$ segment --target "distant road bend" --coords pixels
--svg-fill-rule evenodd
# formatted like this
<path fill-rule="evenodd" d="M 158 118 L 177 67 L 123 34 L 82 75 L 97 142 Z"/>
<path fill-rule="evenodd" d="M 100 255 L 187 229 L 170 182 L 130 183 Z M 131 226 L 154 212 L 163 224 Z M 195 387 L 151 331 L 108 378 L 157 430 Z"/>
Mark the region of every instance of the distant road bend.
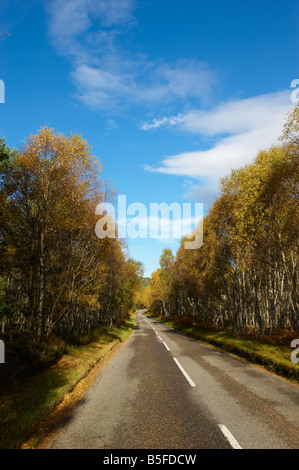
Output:
<path fill-rule="evenodd" d="M 299 388 L 285 380 L 247 362 L 190 339 L 147 316 L 141 310 L 137 312 L 135 331 L 131 337 L 109 362 L 79 404 L 70 415 L 48 447 L 52 448 L 115 449 L 210 449 L 299 448 Z"/>

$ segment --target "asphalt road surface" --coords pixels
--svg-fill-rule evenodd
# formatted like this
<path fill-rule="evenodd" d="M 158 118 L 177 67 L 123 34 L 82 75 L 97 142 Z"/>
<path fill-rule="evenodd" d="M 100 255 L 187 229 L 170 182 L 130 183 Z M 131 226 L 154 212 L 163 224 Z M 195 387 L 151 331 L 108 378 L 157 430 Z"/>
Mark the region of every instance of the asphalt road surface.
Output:
<path fill-rule="evenodd" d="M 108 363 L 81 401 L 61 427 L 48 448 L 100 449 L 236 449 L 299 448 L 299 387 L 243 360 L 192 340 L 145 315 L 143 311 L 138 311 L 135 330 L 132 336 Z"/>

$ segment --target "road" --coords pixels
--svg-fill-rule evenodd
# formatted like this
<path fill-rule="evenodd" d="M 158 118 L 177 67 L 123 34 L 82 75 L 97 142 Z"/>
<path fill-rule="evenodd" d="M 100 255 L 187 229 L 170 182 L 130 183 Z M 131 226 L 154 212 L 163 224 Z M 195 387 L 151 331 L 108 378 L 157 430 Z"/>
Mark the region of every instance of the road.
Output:
<path fill-rule="evenodd" d="M 86 449 L 243 449 L 299 448 L 299 388 L 288 381 L 234 356 L 219 351 L 214 348 L 195 341 L 145 315 L 143 311 L 138 311 L 135 330 L 131 337 L 109 362 L 81 401 L 61 427 L 52 441 L 47 447 L 59 449 L 67 448 Z"/>

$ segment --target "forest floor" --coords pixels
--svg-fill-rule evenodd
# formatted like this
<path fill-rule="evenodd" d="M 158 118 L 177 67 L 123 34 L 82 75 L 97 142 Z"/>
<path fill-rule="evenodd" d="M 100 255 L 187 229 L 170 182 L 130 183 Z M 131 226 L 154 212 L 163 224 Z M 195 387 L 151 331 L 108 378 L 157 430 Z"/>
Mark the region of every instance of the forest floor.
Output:
<path fill-rule="evenodd" d="M 253 337 L 253 335 L 239 334 L 234 334 L 230 331 L 225 329 L 208 328 L 200 326 L 194 321 L 194 316 L 192 324 L 192 317 L 181 317 L 177 316 L 171 319 L 148 312 L 155 320 L 165 323 L 172 328 L 196 340 L 210 344 L 219 349 L 236 355 L 265 368 L 296 383 L 299 383 L 299 363 L 293 363 L 291 359 L 291 355 L 294 349 L 290 347 L 292 339 L 297 339 L 296 333 L 291 333 L 288 331 L 276 332 L 272 338 L 267 336 L 259 337 Z"/>
<path fill-rule="evenodd" d="M 0 394 L 0 448 L 4 449 L 29 448 L 36 448 L 40 441 L 53 431 L 82 398 L 86 391 L 92 384 L 107 362 L 130 336 L 133 331 L 135 322 L 135 314 L 132 314 L 129 319 L 120 327 L 102 328 L 93 331 L 89 342 L 85 344 L 68 346 L 65 353 L 57 362 L 46 369 L 29 377 L 14 387 L 10 385 L 7 389 L 2 387 Z"/>

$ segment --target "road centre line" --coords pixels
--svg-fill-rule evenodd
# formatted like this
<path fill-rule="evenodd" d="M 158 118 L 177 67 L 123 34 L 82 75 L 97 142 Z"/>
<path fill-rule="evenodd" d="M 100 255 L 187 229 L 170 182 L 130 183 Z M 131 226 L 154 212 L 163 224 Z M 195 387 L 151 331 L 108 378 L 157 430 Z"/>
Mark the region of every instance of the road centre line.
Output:
<path fill-rule="evenodd" d="M 230 444 L 233 448 L 234 449 L 242 449 L 242 448 L 234 437 L 225 425 L 218 424 L 219 427 L 222 432 L 227 439 Z"/>
<path fill-rule="evenodd" d="M 155 329 L 149 321 L 145 319 L 145 320 L 152 329 L 156 332 L 156 330 Z"/>
<path fill-rule="evenodd" d="M 195 383 L 192 380 L 184 369 L 176 358 L 173 358 L 179 368 L 189 383 L 192 387 L 196 387 Z"/>
<path fill-rule="evenodd" d="M 218 426 L 222 432 L 233 449 L 242 449 L 242 448 L 238 442 L 225 425 L 219 424 L 218 425 Z M 195 383 L 192 380 L 180 363 L 176 358 L 173 358 L 178 367 L 181 371 L 189 383 L 192 387 L 196 387 Z M 170 350 L 166 343 L 164 342 L 150 322 L 146 320 L 148 324 L 152 327 L 158 337 L 162 342 L 167 350 L 167 351 L 171 351 Z"/>
<path fill-rule="evenodd" d="M 168 351 L 170 351 L 170 349 L 160 336 L 159 336 L 157 332 L 156 332 L 158 336 L 158 337 L 162 342 L 167 350 Z M 154 328 L 146 318 L 145 320 L 154 330 L 155 332 L 156 330 Z"/>
<path fill-rule="evenodd" d="M 147 319 L 144 320 L 148 323 L 148 325 L 152 327 L 152 328 L 156 333 L 158 336 L 158 337 L 162 342 L 167 350 L 168 351 L 170 351 L 170 349 L 160 336 L 158 334 L 155 329 Z"/>
<path fill-rule="evenodd" d="M 196 385 L 195 384 L 187 373 L 176 358 L 173 358 L 179 368 L 189 383 L 192 387 L 196 387 Z M 170 351 L 170 349 L 160 336 L 159 334 L 151 324 L 146 320 L 148 323 L 153 329 L 158 337 L 162 342 L 167 350 L 168 351 Z"/>

